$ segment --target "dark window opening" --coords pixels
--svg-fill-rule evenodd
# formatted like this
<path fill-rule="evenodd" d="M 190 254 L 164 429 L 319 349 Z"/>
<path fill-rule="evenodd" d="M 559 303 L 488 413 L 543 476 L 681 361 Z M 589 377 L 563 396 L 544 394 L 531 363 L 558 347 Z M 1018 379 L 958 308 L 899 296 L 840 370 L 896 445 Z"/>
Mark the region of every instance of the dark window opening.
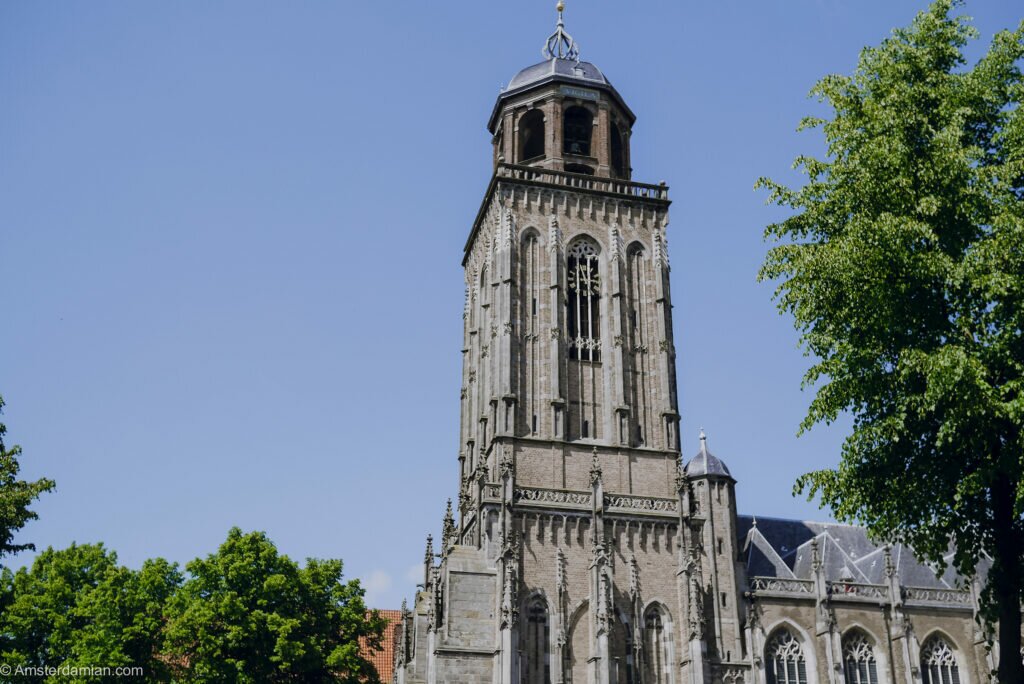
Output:
<path fill-rule="evenodd" d="M 611 135 L 610 148 L 612 169 L 615 175 L 622 177 L 626 175 L 625 171 L 623 149 L 623 140 L 618 126 L 613 124 L 611 128 Z"/>
<path fill-rule="evenodd" d="M 583 419 L 582 424 L 581 436 L 584 438 L 589 438 L 589 421 Z"/>
<path fill-rule="evenodd" d="M 567 109 L 564 115 L 563 144 L 563 152 L 576 155 L 585 156 L 591 156 L 591 141 L 593 130 L 593 115 L 586 108 L 579 106 L 572 106 Z"/>
<path fill-rule="evenodd" d="M 517 161 L 521 162 L 544 156 L 545 152 L 544 138 L 545 134 L 544 116 L 540 110 L 531 110 L 520 119 L 519 126 L 520 156 Z"/>
<path fill-rule="evenodd" d="M 535 435 L 536 434 L 538 429 L 538 418 L 536 414 L 535 413 L 532 417 L 532 431 Z"/>
<path fill-rule="evenodd" d="M 537 301 L 536 297 L 532 297 L 532 315 L 537 315 Z"/>
<path fill-rule="evenodd" d="M 550 627 L 546 602 L 541 598 L 537 598 L 527 609 L 525 632 L 522 637 L 525 642 L 523 650 L 525 658 L 523 677 L 524 684 L 551 684 L 550 661 Z"/>

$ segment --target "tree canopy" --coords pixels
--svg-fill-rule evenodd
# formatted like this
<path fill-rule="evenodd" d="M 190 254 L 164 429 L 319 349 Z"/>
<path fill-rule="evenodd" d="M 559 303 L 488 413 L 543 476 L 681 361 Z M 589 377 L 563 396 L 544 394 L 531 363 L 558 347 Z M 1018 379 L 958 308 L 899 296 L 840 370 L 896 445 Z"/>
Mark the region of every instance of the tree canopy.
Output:
<path fill-rule="evenodd" d="M 20 446 L 14 445 L 9 448 L 5 445 L 6 426 L 0 421 L 0 557 L 26 550 L 35 550 L 32 543 L 14 544 L 14 536 L 27 522 L 37 519 L 37 514 L 28 508 L 42 493 L 51 491 L 55 486 L 54 481 L 44 478 L 31 482 L 17 479 L 21 468 L 17 457 L 22 453 Z M 0 414 L 5 404 L 0 395 Z"/>
<path fill-rule="evenodd" d="M 167 653 L 183 667 L 177 676 L 188 682 L 343 682 L 379 682 L 374 666 L 360 654 L 359 638 L 365 638 L 370 648 L 379 648 L 385 622 L 378 614 L 369 612 L 363 601 L 363 590 L 357 581 L 342 582 L 342 561 L 308 559 L 304 568 L 280 553 L 263 532 L 244 534 L 235 527 L 216 553 L 186 565 L 191 576 L 168 604 Z"/>
<path fill-rule="evenodd" d="M 985 617 L 999 621 L 1001 653 L 1020 652 L 1020 602 L 1024 588 L 1024 439 L 1024 114 L 1021 110 L 1024 26 L 998 34 L 979 62 L 968 68 L 963 49 L 976 35 L 967 18 L 955 15 L 957 1 L 939 0 L 876 47 L 863 49 L 853 75 L 827 75 L 811 93 L 832 108 L 831 118 L 805 118 L 800 127 L 823 131 L 827 158 L 799 157 L 795 163 L 808 179 L 799 189 L 761 178 L 758 184 L 771 190 L 770 200 L 794 212 L 787 219 L 768 227 L 765 238 L 776 243 L 768 253 L 759 277 L 777 281 L 776 298 L 780 310 L 793 316 L 804 350 L 815 359 L 803 382 L 816 391 L 801 429 L 849 415 L 854 419 L 837 468 L 809 473 L 798 480 L 796 489 L 821 498 L 841 520 L 863 522 L 876 538 L 910 543 L 918 553 L 941 566 L 955 542 L 952 564 L 969 577 L 984 554 L 994 561 L 984 592 Z M 1021 681 L 1020 658 L 1003 658 L 999 670 L 1002 681 Z"/>
<path fill-rule="evenodd" d="M 101 544 L 72 545 L 64 550 L 45 549 L 29 567 L 0 574 L 0 663 L 9 667 L 56 668 L 138 668 L 135 674 L 118 675 L 126 682 L 245 683 L 297 681 L 375 684 L 380 677 L 365 655 L 365 648 L 380 648 L 385 620 L 366 608 L 358 581 L 342 582 L 342 561 L 309 559 L 303 568 L 280 553 L 263 532 L 244 534 L 235 527 L 217 552 L 187 564 L 187 574 L 161 558 L 146 561 L 138 571 L 119 566 L 116 555 Z M 10 682 L 67 681 L 67 676 L 18 676 L 16 670 Z M 75 681 L 107 681 L 103 675 L 78 675 Z"/>
<path fill-rule="evenodd" d="M 143 676 L 123 677 L 128 682 L 166 681 L 166 669 L 158 656 L 162 635 L 164 603 L 182 581 L 176 566 L 160 559 L 147 561 L 139 572 L 118 566 L 116 555 L 101 544 L 72 545 L 64 550 L 45 549 L 29 567 L 13 572 L 5 570 L 0 581 L 6 604 L 0 615 L 0 660 L 8 666 L 98 668 L 127 666 L 142 668 Z M 40 681 L 39 677 L 26 677 L 13 681 Z M 52 681 L 63 681 L 60 676 L 53 676 Z"/>

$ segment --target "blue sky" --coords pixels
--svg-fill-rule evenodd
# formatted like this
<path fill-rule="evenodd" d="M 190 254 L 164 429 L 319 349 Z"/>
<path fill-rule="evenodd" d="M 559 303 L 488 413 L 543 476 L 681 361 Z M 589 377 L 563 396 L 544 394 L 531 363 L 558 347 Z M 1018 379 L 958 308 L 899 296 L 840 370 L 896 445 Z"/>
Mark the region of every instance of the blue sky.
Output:
<path fill-rule="evenodd" d="M 36 504 L 40 517 L 18 536 L 43 547 L 103 540 L 131 567 L 155 555 L 182 562 L 214 550 L 231 526 L 264 530 L 292 557 L 342 557 L 348 576 L 366 580 L 374 606 L 393 608 L 411 594 L 427 531 L 437 534 L 446 498 L 456 493 L 462 297 L 461 249 L 489 178 L 491 153 L 485 124 L 500 87 L 521 68 L 540 60 L 539 48 L 554 26 L 554 0 L 503 2 L 94 2 L 0 2 L 0 380 L 10 441 L 24 446 L 23 475 L 57 479 L 57 490 Z M 844 425 L 795 436 L 810 396 L 799 387 L 806 365 L 789 320 L 776 315 L 769 285 L 755 283 L 765 225 L 782 215 L 751 188 L 760 174 L 797 182 L 789 164 L 799 153 L 821 151 L 817 133 L 794 133 L 800 117 L 821 109 L 805 95 L 825 73 L 852 71 L 859 51 L 910 21 L 923 2 L 883 0 L 792 0 L 785 2 L 568 0 L 566 24 L 587 59 L 603 69 L 639 117 L 632 140 L 635 179 L 669 183 L 674 202 L 669 237 L 685 452 L 695 452 L 699 426 L 738 480 L 739 511 L 767 516 L 821 518 L 816 506 L 790 495 L 797 474 L 836 463 Z M 995 32 L 1021 20 L 1018 2 L 973 0 L 964 7 L 983 37 L 969 48 L 975 57 Z"/>

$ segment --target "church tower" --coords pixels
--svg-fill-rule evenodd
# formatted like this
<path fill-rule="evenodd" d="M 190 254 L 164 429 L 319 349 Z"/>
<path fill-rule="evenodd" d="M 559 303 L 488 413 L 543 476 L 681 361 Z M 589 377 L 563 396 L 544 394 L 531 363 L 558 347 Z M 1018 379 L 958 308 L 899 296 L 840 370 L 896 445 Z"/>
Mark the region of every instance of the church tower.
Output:
<path fill-rule="evenodd" d="M 438 549 L 428 540 L 423 583 L 412 610 L 406 612 L 396 658 L 397 681 L 604 684 L 702 682 L 711 675 L 713 663 L 741 657 L 742 635 L 736 588 L 712 585 L 714 567 L 735 584 L 737 576 L 732 478 L 713 469 L 691 478 L 681 466 L 667 243 L 668 186 L 632 181 L 630 142 L 635 116 L 601 69 L 581 59 L 579 47 L 566 31 L 560 1 L 556 28 L 543 47 L 544 60 L 519 72 L 499 95 L 488 123 L 493 143 L 493 175 L 466 243 L 462 262 L 466 283 L 457 516 L 449 505 Z"/>

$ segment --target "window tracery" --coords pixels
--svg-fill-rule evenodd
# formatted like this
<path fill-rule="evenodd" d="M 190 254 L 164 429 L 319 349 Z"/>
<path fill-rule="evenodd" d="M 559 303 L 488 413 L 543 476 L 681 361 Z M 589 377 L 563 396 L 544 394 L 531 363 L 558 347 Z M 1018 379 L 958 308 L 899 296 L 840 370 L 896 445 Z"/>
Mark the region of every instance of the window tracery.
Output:
<path fill-rule="evenodd" d="M 946 640 L 939 636 L 933 636 L 925 644 L 921 651 L 921 664 L 922 680 L 924 684 L 960 684 L 961 680 L 959 669 L 954 650 Z"/>
<path fill-rule="evenodd" d="M 781 629 L 770 639 L 765 649 L 766 673 L 768 684 L 807 684 L 806 661 L 800 641 L 788 629 Z"/>
<path fill-rule="evenodd" d="M 843 640 L 843 660 L 846 673 L 847 684 L 878 684 L 877 664 L 872 644 L 863 633 L 854 633 Z"/>
<path fill-rule="evenodd" d="M 600 332 L 600 315 L 601 275 L 599 271 L 599 247 L 588 239 L 579 239 L 571 245 L 567 253 L 567 315 L 568 337 L 567 344 L 570 358 L 587 361 L 599 361 L 601 345 Z"/>

